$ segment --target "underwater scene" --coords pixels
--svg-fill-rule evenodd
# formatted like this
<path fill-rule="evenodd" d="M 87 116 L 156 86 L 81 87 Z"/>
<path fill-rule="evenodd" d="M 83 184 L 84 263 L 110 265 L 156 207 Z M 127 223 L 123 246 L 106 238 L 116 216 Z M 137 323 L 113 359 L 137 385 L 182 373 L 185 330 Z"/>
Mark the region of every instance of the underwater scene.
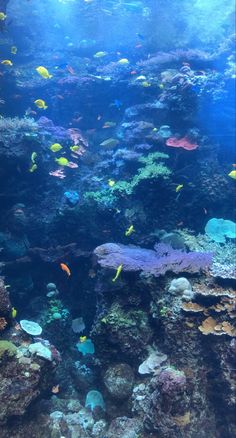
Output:
<path fill-rule="evenodd" d="M 236 181 L 235 90 L 236 66 L 235 0 L 0 0 L 0 438 L 236 438 Z"/>

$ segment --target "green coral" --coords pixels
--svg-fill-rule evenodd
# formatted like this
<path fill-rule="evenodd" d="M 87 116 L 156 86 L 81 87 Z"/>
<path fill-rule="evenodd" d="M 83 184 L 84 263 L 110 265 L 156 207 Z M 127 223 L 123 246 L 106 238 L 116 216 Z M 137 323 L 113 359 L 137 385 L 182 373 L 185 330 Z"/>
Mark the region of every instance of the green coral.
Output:
<path fill-rule="evenodd" d="M 16 354 L 17 350 L 16 346 L 11 342 L 7 341 L 0 341 L 0 359 L 5 355 L 6 355 L 10 357 L 14 356 Z"/>
<path fill-rule="evenodd" d="M 47 309 L 46 318 L 46 323 L 49 324 L 56 320 L 65 321 L 66 321 L 69 315 L 69 310 L 64 307 L 62 302 L 58 299 L 54 299 L 49 301 L 49 308 Z"/>
<path fill-rule="evenodd" d="M 133 190 L 138 186 L 140 182 L 144 180 L 160 178 L 160 177 L 165 179 L 169 177 L 171 173 L 170 169 L 166 165 L 158 161 L 164 159 L 168 159 L 169 157 L 168 155 L 160 152 L 149 153 L 146 157 L 142 157 L 137 160 L 145 166 L 140 168 L 139 168 L 137 174 L 129 181 L 119 181 L 112 187 L 111 191 L 116 193 L 129 195 L 132 194 Z"/>
<path fill-rule="evenodd" d="M 114 327 L 118 330 L 126 328 L 137 327 L 142 328 L 142 326 L 146 326 L 148 321 L 146 315 L 143 311 L 139 310 L 132 310 L 128 312 L 123 309 L 122 308 L 119 303 L 114 303 L 111 307 L 108 314 L 103 317 L 101 321 L 104 324 Z"/>
<path fill-rule="evenodd" d="M 91 191 L 85 192 L 84 197 L 84 199 L 96 202 L 96 204 L 97 204 L 102 207 L 112 207 L 113 203 L 115 202 L 116 198 L 113 194 L 110 189 L 102 189 L 104 190 L 96 191 Z"/>

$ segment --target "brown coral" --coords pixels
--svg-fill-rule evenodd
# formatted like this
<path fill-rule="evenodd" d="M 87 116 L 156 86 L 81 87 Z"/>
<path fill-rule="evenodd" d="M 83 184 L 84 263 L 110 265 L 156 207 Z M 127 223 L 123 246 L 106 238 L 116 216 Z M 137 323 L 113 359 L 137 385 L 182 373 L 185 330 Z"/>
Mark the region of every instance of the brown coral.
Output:
<path fill-rule="evenodd" d="M 183 302 L 181 307 L 182 307 L 183 310 L 187 312 L 193 312 L 195 313 L 202 312 L 206 311 L 206 308 L 203 306 L 196 303 L 190 302 Z"/>
<path fill-rule="evenodd" d="M 216 335 L 221 335 L 226 334 L 230 336 L 235 336 L 236 334 L 236 329 L 229 323 L 225 321 L 221 323 L 222 322 L 218 323 L 213 317 L 208 317 L 208 318 L 204 320 L 200 326 L 198 327 L 201 332 L 205 335 L 213 334 Z"/>

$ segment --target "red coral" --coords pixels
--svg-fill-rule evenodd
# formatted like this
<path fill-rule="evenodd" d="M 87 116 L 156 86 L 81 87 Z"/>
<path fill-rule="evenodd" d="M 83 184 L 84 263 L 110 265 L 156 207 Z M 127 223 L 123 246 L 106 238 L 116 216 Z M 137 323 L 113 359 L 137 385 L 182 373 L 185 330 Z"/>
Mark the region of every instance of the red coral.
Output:
<path fill-rule="evenodd" d="M 194 143 L 193 143 L 186 137 L 180 138 L 182 139 L 178 139 L 175 137 L 171 137 L 166 141 L 166 145 L 172 147 L 182 148 L 186 150 L 193 150 L 197 148 L 198 148 L 198 144 Z"/>

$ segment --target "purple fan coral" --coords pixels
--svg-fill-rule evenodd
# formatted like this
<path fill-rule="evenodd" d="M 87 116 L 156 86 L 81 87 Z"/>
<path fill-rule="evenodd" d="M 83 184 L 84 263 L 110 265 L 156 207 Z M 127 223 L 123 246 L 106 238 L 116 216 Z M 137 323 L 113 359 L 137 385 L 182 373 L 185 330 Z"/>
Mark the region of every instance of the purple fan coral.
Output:
<path fill-rule="evenodd" d="M 169 271 L 176 273 L 184 272 L 195 273 L 208 269 L 211 266 L 213 254 L 204 252 L 187 252 L 180 250 L 174 250 L 171 246 L 164 244 L 157 244 L 154 250 L 147 249 L 132 245 L 126 246 L 121 244 L 107 243 L 97 247 L 94 252 L 98 258 L 98 262 L 102 267 L 116 269 L 121 263 L 124 271 L 140 271 L 157 276 L 164 275 Z"/>

